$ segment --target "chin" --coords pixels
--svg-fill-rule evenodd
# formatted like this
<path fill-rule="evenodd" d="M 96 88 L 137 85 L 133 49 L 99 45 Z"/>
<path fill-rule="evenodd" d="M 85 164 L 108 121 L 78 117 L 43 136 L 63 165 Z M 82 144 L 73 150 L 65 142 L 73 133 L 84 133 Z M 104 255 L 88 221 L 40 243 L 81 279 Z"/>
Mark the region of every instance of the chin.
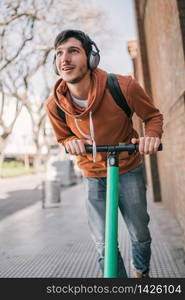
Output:
<path fill-rule="evenodd" d="M 74 83 L 78 83 L 85 77 L 83 76 L 75 76 L 77 77 L 69 78 L 64 79 L 66 82 L 76 84 Z"/>
<path fill-rule="evenodd" d="M 89 70 L 82 72 L 78 72 L 81 73 L 77 75 L 77 74 L 70 77 L 71 76 L 64 76 L 63 79 L 68 83 L 69 83 L 73 84 L 78 83 L 82 80 L 83 80 L 86 75 L 87 75 L 88 71 Z"/>
<path fill-rule="evenodd" d="M 83 79 L 81 77 L 77 77 L 69 80 L 65 80 L 69 83 L 74 83 L 72 84 L 78 83 Z"/>

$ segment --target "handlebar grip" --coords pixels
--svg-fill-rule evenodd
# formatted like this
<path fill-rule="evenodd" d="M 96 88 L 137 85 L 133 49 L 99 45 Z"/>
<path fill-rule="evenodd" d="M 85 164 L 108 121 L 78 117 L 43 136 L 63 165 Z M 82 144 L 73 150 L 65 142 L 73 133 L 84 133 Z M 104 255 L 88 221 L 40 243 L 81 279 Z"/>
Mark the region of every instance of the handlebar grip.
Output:
<path fill-rule="evenodd" d="M 162 143 L 160 143 L 157 151 L 162 151 L 163 150 L 163 146 Z M 139 144 L 135 144 L 135 151 L 139 151 Z"/>

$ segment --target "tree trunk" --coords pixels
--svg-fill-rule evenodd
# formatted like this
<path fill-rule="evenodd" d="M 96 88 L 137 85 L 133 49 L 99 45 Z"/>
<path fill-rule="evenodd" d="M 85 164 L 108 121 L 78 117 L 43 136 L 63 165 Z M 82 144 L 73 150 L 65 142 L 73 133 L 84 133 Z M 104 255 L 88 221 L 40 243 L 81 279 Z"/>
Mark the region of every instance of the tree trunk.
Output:
<path fill-rule="evenodd" d="M 34 158 L 33 165 L 34 168 L 37 173 L 38 173 L 42 170 L 43 166 L 42 161 L 42 154 L 41 156 L 40 151 L 36 153 Z"/>
<path fill-rule="evenodd" d="M 1 137 L 0 138 L 0 172 L 1 174 L 2 167 L 3 161 L 4 163 L 5 154 L 5 150 L 7 143 L 9 135 L 4 139 Z"/>

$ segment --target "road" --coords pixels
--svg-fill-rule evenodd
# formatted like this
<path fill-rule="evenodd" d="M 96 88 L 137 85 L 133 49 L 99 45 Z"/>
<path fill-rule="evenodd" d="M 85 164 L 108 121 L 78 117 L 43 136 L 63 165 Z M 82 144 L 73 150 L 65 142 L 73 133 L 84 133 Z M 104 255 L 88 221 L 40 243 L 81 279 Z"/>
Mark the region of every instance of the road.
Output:
<path fill-rule="evenodd" d="M 34 204 L 39 201 L 42 201 L 42 183 L 44 180 L 45 176 L 44 172 L 39 174 L 31 174 L 23 176 L 18 177 L 1 179 L 0 182 L 0 220 L 1 220 L 17 211 L 25 208 Z"/>

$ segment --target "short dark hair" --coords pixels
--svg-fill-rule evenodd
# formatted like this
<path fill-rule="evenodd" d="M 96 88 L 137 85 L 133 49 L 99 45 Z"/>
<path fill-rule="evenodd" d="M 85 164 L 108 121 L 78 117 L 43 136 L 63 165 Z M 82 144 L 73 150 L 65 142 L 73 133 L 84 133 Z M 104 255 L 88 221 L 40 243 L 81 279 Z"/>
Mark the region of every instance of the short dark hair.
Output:
<path fill-rule="evenodd" d="M 69 38 L 73 37 L 74 38 L 79 39 L 77 40 L 81 41 L 83 47 L 86 53 L 87 57 L 88 57 L 90 52 L 92 51 L 92 41 L 88 35 L 81 31 L 80 30 L 68 29 L 69 30 L 65 30 L 59 33 L 56 38 L 54 44 L 55 49 L 63 42 Z"/>

